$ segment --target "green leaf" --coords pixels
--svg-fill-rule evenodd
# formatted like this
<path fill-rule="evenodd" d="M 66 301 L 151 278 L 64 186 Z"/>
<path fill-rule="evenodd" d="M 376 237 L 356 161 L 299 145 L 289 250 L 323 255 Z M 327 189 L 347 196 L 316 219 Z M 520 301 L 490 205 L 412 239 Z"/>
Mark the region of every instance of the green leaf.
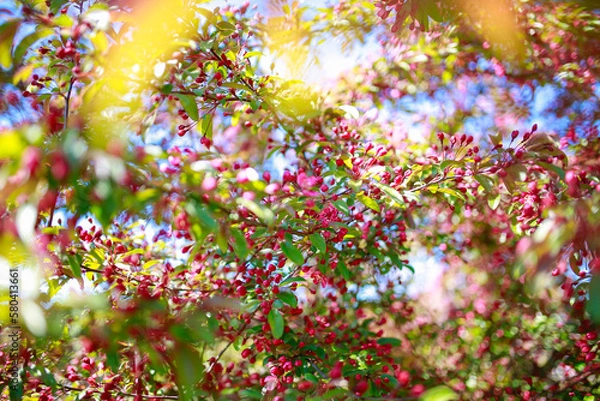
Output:
<path fill-rule="evenodd" d="M 103 189 L 105 192 L 103 200 L 102 198 L 102 203 L 96 204 L 91 207 L 92 211 L 96 216 L 103 227 L 106 227 L 112 223 L 112 220 L 118 211 L 119 205 L 119 199 L 116 192 L 116 188 L 111 185 L 107 180 L 103 184 Z"/>
<path fill-rule="evenodd" d="M 105 252 L 101 248 L 97 248 L 92 251 L 88 254 L 90 255 L 101 265 L 104 263 L 105 259 Z"/>
<path fill-rule="evenodd" d="M 429 31 L 429 17 L 422 8 L 417 8 L 416 18 L 424 31 Z"/>
<path fill-rule="evenodd" d="M 262 400 L 263 398 L 262 394 L 258 389 L 248 388 L 250 389 L 245 389 L 241 390 L 239 394 L 243 399 L 247 399 L 248 398 Z"/>
<path fill-rule="evenodd" d="M 515 190 L 516 188 L 515 179 L 513 175 L 509 174 L 508 175 L 502 178 L 502 182 L 503 182 L 508 192 L 512 194 Z"/>
<path fill-rule="evenodd" d="M 245 59 L 253 57 L 261 56 L 264 54 L 259 51 L 249 51 L 251 52 L 247 52 L 244 56 Z"/>
<path fill-rule="evenodd" d="M 421 395 L 419 399 L 422 401 L 450 401 L 459 399 L 459 397 L 453 390 L 446 386 L 438 386 L 428 390 Z"/>
<path fill-rule="evenodd" d="M 438 6 L 438 5 L 437 1 L 431 0 L 427 1 L 425 1 L 422 6 L 424 10 L 425 14 L 426 14 L 433 20 L 437 22 L 441 22 L 442 20 L 442 15 Z"/>
<path fill-rule="evenodd" d="M 463 164 L 463 163 L 453 160 L 444 160 L 440 165 L 440 169 L 443 170 L 444 170 L 449 167 L 462 166 Z"/>
<path fill-rule="evenodd" d="M 495 184 L 493 179 L 483 174 L 476 174 L 474 178 L 480 183 L 487 193 L 491 192 Z"/>
<path fill-rule="evenodd" d="M 106 352 L 106 358 L 107 364 L 113 371 L 117 371 L 119 369 L 120 359 L 120 354 L 117 350 L 116 345 L 111 345 Z"/>
<path fill-rule="evenodd" d="M 338 201 L 333 201 L 332 203 L 338 210 L 347 215 L 349 214 L 349 208 L 347 204 L 344 201 L 340 200 L 336 200 Z"/>
<path fill-rule="evenodd" d="M 226 233 L 224 233 L 222 229 L 217 232 L 216 239 L 217 244 L 220 250 L 223 254 L 227 253 L 229 249 L 227 235 L 226 237 Z"/>
<path fill-rule="evenodd" d="M 59 11 L 68 0 L 51 0 L 50 7 L 50 11 L 55 14 L 59 12 Z"/>
<path fill-rule="evenodd" d="M 80 265 L 72 255 L 68 255 L 67 258 L 68 258 L 69 266 L 70 266 L 74 276 L 74 278 L 79 279 L 82 277 L 82 273 Z"/>
<path fill-rule="evenodd" d="M 268 315 L 268 322 L 272 332 L 274 339 L 278 339 L 282 337 L 284 332 L 284 321 L 283 317 L 279 311 L 275 309 L 271 309 Z"/>
<path fill-rule="evenodd" d="M 289 305 L 293 308 L 296 308 L 298 304 L 298 301 L 295 295 L 291 292 L 280 292 L 277 296 L 280 300 Z"/>
<path fill-rule="evenodd" d="M 163 94 L 168 95 L 170 94 L 174 87 L 174 85 L 172 84 L 165 84 L 160 88 L 160 92 Z"/>
<path fill-rule="evenodd" d="M 285 279 L 280 283 L 280 287 L 287 286 L 285 285 L 293 283 L 298 282 L 306 282 L 306 280 L 304 278 L 300 277 L 296 277 L 292 276 Z"/>
<path fill-rule="evenodd" d="M 501 199 L 501 195 L 499 194 L 494 197 L 488 199 L 488 204 L 492 210 L 496 210 L 500 204 Z"/>
<path fill-rule="evenodd" d="M 42 382 L 47 385 L 54 388 L 58 385 L 55 378 L 51 371 L 48 368 L 44 367 L 40 369 L 40 374 Z"/>
<path fill-rule="evenodd" d="M 344 397 L 348 396 L 349 392 L 349 391 L 343 388 L 338 387 L 330 390 L 323 394 L 322 399 L 325 400 L 333 399 L 337 397 Z"/>
<path fill-rule="evenodd" d="M 213 135 L 213 115 L 209 113 L 203 116 L 202 121 L 201 130 L 202 128 L 202 135 L 209 139 L 212 139 Z"/>
<path fill-rule="evenodd" d="M 195 96 L 187 94 L 176 94 L 175 96 L 178 98 L 183 108 L 190 118 L 195 121 L 199 120 L 198 108 L 196 103 Z"/>
<path fill-rule="evenodd" d="M 547 170 L 555 173 L 556 174 L 564 181 L 565 177 L 565 170 L 553 164 L 539 161 L 538 160 L 537 164 Z"/>
<path fill-rule="evenodd" d="M 403 264 L 403 267 L 405 267 L 409 269 L 414 275 L 415 271 L 414 267 L 408 264 Z"/>
<path fill-rule="evenodd" d="M 261 106 L 261 102 L 260 101 L 256 99 L 252 99 L 250 102 L 250 107 L 251 107 L 253 111 L 257 111 L 260 107 Z"/>
<path fill-rule="evenodd" d="M 396 190 L 395 189 L 383 184 L 377 183 L 374 184 L 379 188 L 394 202 L 400 206 L 403 206 L 405 203 L 403 198 L 401 194 Z"/>
<path fill-rule="evenodd" d="M 248 87 L 242 84 L 235 82 L 226 82 L 221 85 L 224 87 L 233 88 L 235 89 L 248 91 Z"/>
<path fill-rule="evenodd" d="M 502 135 L 499 133 L 495 135 L 491 135 L 490 133 L 489 137 L 492 143 L 496 146 L 497 146 L 502 143 Z"/>
<path fill-rule="evenodd" d="M 380 262 L 383 261 L 384 257 L 384 255 L 376 248 L 371 246 L 367 248 L 367 251 L 372 255 L 376 257 Z"/>
<path fill-rule="evenodd" d="M 240 205 L 244 207 L 257 216 L 257 217 L 268 225 L 271 225 L 274 221 L 275 217 L 273 212 L 267 207 L 261 204 L 259 204 L 251 200 L 244 198 L 237 198 L 236 202 Z"/>
<path fill-rule="evenodd" d="M 337 265 L 336 269 L 341 275 L 345 280 L 349 281 L 351 277 L 350 272 L 344 262 L 340 260 Z"/>
<path fill-rule="evenodd" d="M 384 337 L 385 338 L 380 338 L 377 342 L 378 344 L 383 345 L 390 344 L 395 347 L 401 346 L 401 342 L 400 340 L 396 338 Z"/>
<path fill-rule="evenodd" d="M 305 260 L 301 252 L 294 244 L 289 241 L 285 241 L 281 244 L 281 248 L 286 257 L 294 263 L 298 265 L 304 264 Z"/>
<path fill-rule="evenodd" d="M 449 195 L 453 198 L 457 198 L 462 200 L 465 201 L 466 199 L 464 195 L 459 191 L 450 188 L 444 187 L 439 187 L 438 189 L 437 187 L 437 192 L 441 192 Z"/>
<path fill-rule="evenodd" d="M 15 65 L 19 65 L 27 51 L 33 44 L 39 40 L 52 34 L 53 32 L 52 30 L 41 26 L 40 25 L 36 31 L 24 37 L 15 47 L 13 53 L 13 60 Z"/>
<path fill-rule="evenodd" d="M 308 372 L 304 374 L 305 378 L 305 379 L 315 384 L 319 382 L 319 379 L 313 374 L 309 372 Z"/>
<path fill-rule="evenodd" d="M 179 343 L 175 349 L 173 354 L 175 363 L 175 372 L 177 383 L 181 387 L 180 396 L 180 400 L 193 400 L 192 394 L 194 385 L 202 379 L 204 371 L 204 366 L 197 351 L 191 346 Z"/>
<path fill-rule="evenodd" d="M 161 195 L 156 189 L 152 188 L 148 188 L 139 191 L 135 193 L 135 202 L 139 204 L 144 204 L 155 200 Z"/>
<path fill-rule="evenodd" d="M 196 11 L 203 15 L 207 20 L 212 21 L 216 18 L 215 14 L 207 9 L 200 7 L 196 7 Z"/>
<path fill-rule="evenodd" d="M 390 386 L 394 387 L 398 387 L 399 385 L 399 383 L 395 376 L 394 376 L 387 374 L 382 374 L 381 377 L 385 379 L 386 377 L 389 381 Z"/>
<path fill-rule="evenodd" d="M 216 25 L 217 27 L 223 34 L 228 35 L 232 34 L 236 29 L 235 25 L 229 22 L 225 21 L 221 21 Z"/>
<path fill-rule="evenodd" d="M 390 259 L 394 265 L 395 265 L 400 269 L 401 269 L 405 266 L 406 266 L 400 259 L 397 253 L 393 251 L 392 251 L 387 254 L 387 255 Z"/>
<path fill-rule="evenodd" d="M 150 260 L 143 263 L 142 268 L 144 270 L 148 269 L 153 266 L 159 263 L 161 261 L 157 260 Z"/>
<path fill-rule="evenodd" d="M 211 232 L 217 231 L 219 227 L 218 223 L 209 211 L 204 208 L 199 202 L 192 202 L 192 204 L 188 203 L 186 206 L 186 210 L 193 216 L 197 218 L 203 228 Z"/>
<path fill-rule="evenodd" d="M 527 167 L 526 169 L 524 165 L 518 164 L 514 164 L 505 169 L 507 170 L 508 176 L 512 177 L 514 181 L 518 181 L 521 182 L 526 181 L 528 176 L 528 172 Z"/>
<path fill-rule="evenodd" d="M 589 290 L 589 299 L 587 303 L 587 311 L 589 314 L 591 319 L 595 324 L 600 325 L 600 274 L 595 274 L 592 278 L 590 283 Z"/>
<path fill-rule="evenodd" d="M 18 382 L 16 386 L 9 386 L 9 397 L 10 401 L 19 401 L 23 400 L 24 392 L 24 385 L 22 380 L 18 380 Z"/>
<path fill-rule="evenodd" d="M 208 319 L 208 327 L 210 331 L 215 332 L 219 327 L 219 323 L 217 319 L 213 316 L 210 316 Z"/>
<path fill-rule="evenodd" d="M 365 195 L 361 192 L 361 193 L 357 194 L 357 199 L 366 206 L 373 210 L 377 212 L 380 212 L 380 207 L 378 203 L 373 199 Z"/>
<path fill-rule="evenodd" d="M 0 66 L 5 69 L 9 69 L 12 65 L 12 60 L 11 53 L 13 42 L 14 37 L 17 30 L 21 22 L 21 21 L 17 19 L 13 19 L 6 22 L 0 26 Z"/>
<path fill-rule="evenodd" d="M 142 249 L 140 248 L 136 248 L 122 254 L 121 256 L 124 257 L 129 257 L 136 254 L 141 255 L 142 255 L 146 252 Z"/>
<path fill-rule="evenodd" d="M 317 249 L 320 253 L 326 253 L 327 248 L 325 239 L 319 234 L 318 233 L 314 233 L 308 236 L 311 242 Z"/>
<path fill-rule="evenodd" d="M 240 259 L 245 259 L 248 254 L 248 247 L 246 239 L 242 231 L 237 228 L 232 227 L 230 230 L 234 240 L 233 247 L 236 254 Z"/>
<path fill-rule="evenodd" d="M 74 21 L 72 17 L 66 14 L 59 14 L 61 15 L 56 16 L 53 21 L 55 25 L 56 25 L 62 28 L 72 28 L 74 24 Z"/>

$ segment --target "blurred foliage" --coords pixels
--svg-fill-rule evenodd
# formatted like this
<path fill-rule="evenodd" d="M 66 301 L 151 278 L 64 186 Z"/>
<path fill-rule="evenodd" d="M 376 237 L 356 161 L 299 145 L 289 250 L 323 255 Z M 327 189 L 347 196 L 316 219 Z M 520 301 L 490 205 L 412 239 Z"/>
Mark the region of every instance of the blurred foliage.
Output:
<path fill-rule="evenodd" d="M 598 94 L 600 19 L 594 2 L 474 1 L 342 1 L 320 9 L 304 3 L 273 1 L 265 11 L 248 4 L 215 8 L 200 1 L 22 1 L 0 9 L 1 124 L 0 139 L 0 267 L 9 279 L 0 281 L 2 334 L 0 394 L 10 400 L 154 399 L 225 400 L 419 399 L 424 400 L 593 400 L 600 396 L 599 318 L 600 291 Z M 320 47 L 333 37 L 344 51 L 368 52 L 369 57 L 322 90 L 303 80 L 311 66 L 319 65 Z M 15 298 L 22 335 L 15 377 L 8 333 Z M 286 77 L 272 75 L 270 62 L 286 65 Z M 409 276 L 428 284 L 417 296 Z M 443 267 L 440 277 L 430 275 L 428 262 Z M 430 259 L 414 256 L 416 250 L 424 250 Z"/>

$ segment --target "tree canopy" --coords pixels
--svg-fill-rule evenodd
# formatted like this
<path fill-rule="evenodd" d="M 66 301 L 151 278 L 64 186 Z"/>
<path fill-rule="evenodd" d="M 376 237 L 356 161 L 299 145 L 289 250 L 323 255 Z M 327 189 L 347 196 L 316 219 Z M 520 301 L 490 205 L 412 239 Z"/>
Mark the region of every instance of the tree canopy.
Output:
<path fill-rule="evenodd" d="M 9 400 L 425 400 L 600 400 L 600 141 L 599 136 L 600 14 L 597 2 L 513 0 L 385 0 L 379 1 L 219 3 L 190 0 L 12 0 L 0 10 L 0 266 L 0 320 L 2 324 L 0 395 Z"/>

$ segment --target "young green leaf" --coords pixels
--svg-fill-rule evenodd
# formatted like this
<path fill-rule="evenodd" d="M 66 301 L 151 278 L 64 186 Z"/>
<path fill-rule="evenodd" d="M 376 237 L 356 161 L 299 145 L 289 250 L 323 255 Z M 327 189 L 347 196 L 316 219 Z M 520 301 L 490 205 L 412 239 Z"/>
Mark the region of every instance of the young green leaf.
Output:
<path fill-rule="evenodd" d="M 589 292 L 589 299 L 587 303 L 587 310 L 592 320 L 595 324 L 600 325 L 600 274 L 595 274 L 592 278 L 590 283 Z"/>
<path fill-rule="evenodd" d="M 19 26 L 21 21 L 17 19 L 13 19 L 5 22 L 4 24 L 0 25 L 0 67 L 7 69 L 11 67 L 12 63 L 11 51 L 14 37 L 17 30 Z"/>
<path fill-rule="evenodd" d="M 324 254 L 325 253 L 327 248 L 325 239 L 319 234 L 318 233 L 314 233 L 309 235 L 309 238 L 312 244 L 316 247 L 319 252 Z"/>
<path fill-rule="evenodd" d="M 257 217 L 268 225 L 270 225 L 274 222 L 275 216 L 273 212 L 268 207 L 245 198 L 237 198 L 236 202 L 240 205 L 244 207 L 257 216 Z"/>
<path fill-rule="evenodd" d="M 459 399 L 459 397 L 453 390 L 446 386 L 437 386 L 430 389 L 425 392 L 420 396 L 419 401 L 450 401 Z"/>
<path fill-rule="evenodd" d="M 380 338 L 377 342 L 378 344 L 383 345 L 389 344 L 395 347 L 397 347 L 401 345 L 401 341 L 399 339 L 395 338 L 387 337 L 383 337 L 385 338 Z"/>
<path fill-rule="evenodd" d="M 399 206 L 403 206 L 405 203 L 404 198 L 403 200 L 402 194 L 395 189 L 386 185 L 378 183 L 374 184 L 379 188 L 395 203 Z"/>
<path fill-rule="evenodd" d="M 295 295 L 291 292 L 280 292 L 277 296 L 280 300 L 289 305 L 293 308 L 296 308 L 298 304 L 298 301 Z"/>
<path fill-rule="evenodd" d="M 350 280 L 351 277 L 350 272 L 347 267 L 345 263 L 343 261 L 339 261 L 337 265 L 336 269 L 341 276 L 346 280 Z"/>
<path fill-rule="evenodd" d="M 230 229 L 231 235 L 232 235 L 234 240 L 233 245 L 234 250 L 237 256 L 241 259 L 245 259 L 248 254 L 248 247 L 246 239 L 242 231 L 234 227 Z"/>
<path fill-rule="evenodd" d="M 492 210 L 496 210 L 500 204 L 501 199 L 501 195 L 499 194 L 492 198 L 489 198 L 488 200 L 488 204 Z"/>
<path fill-rule="evenodd" d="M 80 264 L 76 261 L 75 257 L 68 255 L 67 258 L 68 258 L 69 266 L 70 266 L 74 276 L 74 278 L 79 279 L 82 277 L 82 273 Z"/>
<path fill-rule="evenodd" d="M 487 193 L 491 192 L 493 187 L 495 185 L 493 180 L 489 176 L 482 174 L 476 174 L 474 178 L 480 183 Z"/>
<path fill-rule="evenodd" d="M 202 128 L 202 135 L 209 139 L 212 139 L 213 133 L 213 115 L 209 113 L 203 116 L 202 121 L 201 130 Z"/>
<path fill-rule="evenodd" d="M 466 199 L 464 195 L 461 192 L 451 188 L 444 187 L 440 187 L 436 189 L 438 190 L 436 191 L 441 192 L 447 194 L 451 196 L 452 200 L 454 200 L 457 198 L 463 200 L 461 201 L 465 201 Z"/>
<path fill-rule="evenodd" d="M 305 282 L 307 281 L 303 278 L 301 277 L 297 277 L 291 276 L 293 277 L 289 277 L 283 280 L 280 284 L 281 287 L 286 286 L 286 285 L 298 282 Z"/>
<path fill-rule="evenodd" d="M 281 244 L 281 248 L 286 257 L 294 263 L 298 265 L 302 265 L 305 261 L 304 257 L 299 249 L 289 241 L 285 241 Z"/>
<path fill-rule="evenodd" d="M 199 116 L 198 109 L 194 95 L 182 94 L 176 94 L 175 96 L 179 99 L 182 106 L 185 111 L 192 120 L 197 121 L 199 120 Z"/>
<path fill-rule="evenodd" d="M 349 214 L 349 208 L 347 204 L 344 201 L 340 200 L 336 200 L 338 201 L 333 201 L 332 203 L 338 210 L 347 215 Z"/>
<path fill-rule="evenodd" d="M 380 212 L 380 207 L 378 203 L 373 199 L 365 195 L 361 192 L 361 193 L 357 194 L 357 199 L 366 206 L 373 210 L 377 212 Z"/>
<path fill-rule="evenodd" d="M 236 29 L 235 25 L 229 22 L 225 21 L 222 21 L 217 24 L 217 28 L 225 35 L 229 35 L 233 33 Z"/>
<path fill-rule="evenodd" d="M 284 321 L 283 317 L 279 311 L 275 309 L 271 309 L 269 313 L 267 318 L 272 334 L 275 339 L 278 339 L 282 337 L 284 332 Z"/>
<path fill-rule="evenodd" d="M 22 62 L 24 57 L 28 50 L 34 43 L 43 38 L 52 34 L 53 32 L 52 30 L 40 26 L 32 33 L 22 38 L 20 42 L 15 46 L 13 53 L 13 59 L 15 64 L 18 65 Z"/>

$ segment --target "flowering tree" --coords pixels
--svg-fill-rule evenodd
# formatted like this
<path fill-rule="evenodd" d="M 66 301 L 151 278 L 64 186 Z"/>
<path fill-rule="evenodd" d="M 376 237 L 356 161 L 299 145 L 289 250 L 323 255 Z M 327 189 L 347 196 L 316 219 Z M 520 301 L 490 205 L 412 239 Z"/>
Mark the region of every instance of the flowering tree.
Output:
<path fill-rule="evenodd" d="M 598 135 L 599 16 L 593 7 L 569 2 L 497 1 L 482 5 L 467 1 L 345 1 L 323 8 L 277 2 L 262 14 L 246 4 L 216 8 L 198 1 L 22 1 L 1 9 L 0 61 L 3 77 L 2 95 L 0 256 L 6 273 L 2 283 L 2 396 L 12 400 L 180 400 L 345 400 L 593 400 L 600 395 L 599 329 L 600 319 L 600 142 Z M 327 91 L 270 74 L 265 59 L 285 60 L 292 74 L 315 59 L 321 41 L 333 36 L 345 47 L 368 46 L 372 59 L 342 77 Z M 406 276 L 430 280 L 428 291 L 415 295 L 407 290 Z M 445 269 L 435 278 L 414 252 L 417 248 L 430 255 L 429 262 Z"/>

